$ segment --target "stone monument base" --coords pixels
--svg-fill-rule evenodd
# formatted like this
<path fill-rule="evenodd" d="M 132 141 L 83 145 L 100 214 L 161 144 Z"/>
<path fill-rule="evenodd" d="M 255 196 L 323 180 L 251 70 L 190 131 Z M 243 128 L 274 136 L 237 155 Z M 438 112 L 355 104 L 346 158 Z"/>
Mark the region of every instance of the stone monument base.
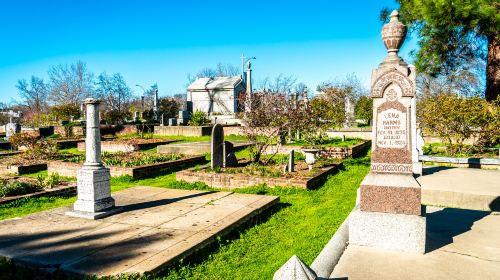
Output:
<path fill-rule="evenodd" d="M 370 172 L 364 179 L 361 184 L 360 199 L 360 210 L 370 212 L 380 212 L 411 215 L 422 215 L 421 200 L 421 188 L 419 184 L 415 179 L 411 173 L 405 174 L 385 174 Z"/>
<path fill-rule="evenodd" d="M 65 215 L 73 217 L 95 220 L 107 217 L 118 213 L 122 211 L 122 207 L 113 207 L 100 211 L 96 212 L 78 211 L 75 210 L 66 212 Z"/>
<path fill-rule="evenodd" d="M 90 219 L 99 219 L 114 214 L 120 210 L 115 208 L 115 200 L 111 197 L 110 186 L 110 176 L 109 169 L 102 167 L 94 168 L 85 166 L 77 172 L 77 192 L 78 198 L 73 207 L 73 211 L 66 212 L 66 215 Z"/>
<path fill-rule="evenodd" d="M 426 230 L 426 218 L 422 216 L 400 214 L 373 212 L 368 212 L 357 209 L 351 213 L 349 221 L 349 244 L 373 247 L 382 249 L 412 253 L 425 254 Z M 425 213 L 425 209 L 422 211 Z"/>

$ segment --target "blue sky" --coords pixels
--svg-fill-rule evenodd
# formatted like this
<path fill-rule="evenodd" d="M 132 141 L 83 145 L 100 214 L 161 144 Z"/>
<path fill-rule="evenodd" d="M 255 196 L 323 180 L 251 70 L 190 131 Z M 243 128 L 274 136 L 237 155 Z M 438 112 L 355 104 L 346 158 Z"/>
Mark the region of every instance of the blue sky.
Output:
<path fill-rule="evenodd" d="M 146 87 L 158 82 L 160 95 L 170 95 L 184 92 L 188 73 L 194 74 L 203 67 L 214 67 L 218 62 L 234 64 L 239 67 L 241 54 L 258 57 L 253 63 L 253 76 L 257 81 L 267 77 L 274 77 L 280 74 L 293 75 L 313 89 L 323 81 L 344 77 L 348 74 L 355 73 L 365 85 L 369 84 L 371 72 L 385 57 L 386 52 L 380 37 L 381 24 L 378 19 L 382 7 L 397 7 L 393 1 L 257 1 L 154 1 L 102 0 L 58 1 L 52 0 L 38 1 L 2 1 L 0 12 L 0 102 L 8 102 L 17 97 L 16 81 L 23 78 L 29 79 L 32 74 L 47 79 L 47 71 L 51 65 L 73 63 L 79 60 L 86 62 L 89 69 L 96 74 L 120 72 L 136 93 L 143 92 L 134 84 L 140 84 Z M 411 40 L 403 46 L 402 57 L 411 62 L 408 52 L 416 47 L 415 40 Z"/>

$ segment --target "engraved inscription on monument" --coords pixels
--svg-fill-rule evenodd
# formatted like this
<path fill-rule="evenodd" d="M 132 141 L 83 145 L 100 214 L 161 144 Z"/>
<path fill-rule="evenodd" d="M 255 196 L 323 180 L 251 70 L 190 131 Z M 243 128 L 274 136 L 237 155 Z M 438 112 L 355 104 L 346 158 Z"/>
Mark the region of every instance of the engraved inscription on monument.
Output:
<path fill-rule="evenodd" d="M 377 146 L 381 148 L 404 148 L 406 145 L 406 127 L 407 117 L 405 113 L 393 108 L 391 108 L 386 110 L 379 112 L 377 118 Z"/>

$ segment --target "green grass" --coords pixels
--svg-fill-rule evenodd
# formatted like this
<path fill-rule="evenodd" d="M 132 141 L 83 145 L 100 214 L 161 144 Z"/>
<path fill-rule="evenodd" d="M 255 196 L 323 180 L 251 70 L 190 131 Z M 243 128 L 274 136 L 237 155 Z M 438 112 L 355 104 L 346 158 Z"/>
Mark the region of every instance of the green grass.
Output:
<path fill-rule="evenodd" d="M 349 159 L 344 162 L 345 169 L 334 176 L 330 176 L 324 186 L 316 190 L 308 190 L 289 188 L 269 188 L 265 186 L 258 186 L 235 190 L 242 193 L 275 195 L 280 197 L 280 204 L 264 216 L 253 221 L 230 236 L 218 239 L 217 244 L 210 250 L 190 261 L 186 261 L 154 277 L 160 279 L 271 279 L 274 272 L 295 253 L 309 265 L 329 240 L 354 206 L 357 188 L 369 169 L 369 156 L 357 159 Z M 0 206 L 0 219 L 18 216 L 73 203 L 76 198 L 52 197 L 31 199 Z M 211 189 L 202 183 L 193 184 L 176 182 L 174 172 L 153 178 L 133 181 L 130 177 L 112 178 L 112 192 L 139 185 L 184 189 L 210 190 Z M 11 272 L 14 268 L 9 264 L 0 262 L 0 270 Z"/>
<path fill-rule="evenodd" d="M 211 136 L 175 136 L 173 135 L 171 136 L 155 135 L 151 133 L 145 133 L 143 137 L 148 138 L 167 139 L 176 140 L 175 144 L 176 143 L 202 142 L 207 142 L 211 140 Z M 242 141 L 247 140 L 247 138 L 243 136 L 235 135 L 228 135 L 224 137 L 224 140 L 229 141 Z M 126 134 L 128 135 L 123 135 L 118 138 L 120 139 L 129 139 L 138 138 L 140 137 L 136 134 Z"/>
<path fill-rule="evenodd" d="M 66 154 L 85 155 L 85 151 L 80 151 L 76 148 L 78 147 L 71 147 L 73 148 L 59 149 L 58 151 L 59 153 Z"/>
<path fill-rule="evenodd" d="M 343 142 L 341 138 L 330 138 L 326 139 L 323 139 L 321 143 L 317 146 L 328 147 L 349 147 L 360 143 L 364 141 L 363 139 L 357 138 L 348 138 L 344 141 Z M 288 143 L 284 145 L 286 146 L 309 146 L 307 145 L 309 144 L 302 140 L 298 141 L 296 141 L 292 143 Z"/>

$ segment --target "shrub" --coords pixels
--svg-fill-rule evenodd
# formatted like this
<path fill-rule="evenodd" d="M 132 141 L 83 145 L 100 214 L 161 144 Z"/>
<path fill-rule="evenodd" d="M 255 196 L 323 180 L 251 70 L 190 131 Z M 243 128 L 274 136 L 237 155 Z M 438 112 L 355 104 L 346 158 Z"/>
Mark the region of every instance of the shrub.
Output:
<path fill-rule="evenodd" d="M 39 139 L 27 133 L 18 133 L 11 136 L 9 140 L 15 148 L 25 147 L 26 149 L 24 155 L 25 157 L 33 159 L 42 159 L 54 157 L 57 153 L 57 147 L 53 144 L 44 139 Z"/>
<path fill-rule="evenodd" d="M 41 190 L 43 189 L 39 185 L 16 181 L 12 182 L 4 182 L 0 181 L 0 197 L 19 195 L 21 195 L 36 192 Z"/>
<path fill-rule="evenodd" d="M 51 120 L 51 116 L 48 114 L 39 113 L 33 112 L 26 112 L 22 117 L 20 121 L 20 122 L 23 126 L 30 127 L 45 127 L 50 125 L 54 122 L 52 121 Z"/>
<path fill-rule="evenodd" d="M 192 113 L 191 114 L 191 118 L 189 122 L 189 125 L 195 126 L 199 126 L 203 125 L 206 121 L 206 113 L 202 111 L 196 111 Z"/>
<path fill-rule="evenodd" d="M 365 120 L 366 124 L 370 124 L 371 119 L 372 121 L 373 113 L 373 99 L 369 96 L 360 96 L 355 106 L 355 112 L 356 118 L 360 119 Z"/>
<path fill-rule="evenodd" d="M 54 106 L 51 109 L 50 114 L 58 120 L 70 120 L 72 115 L 75 119 L 80 117 L 80 108 L 78 105 L 74 104 L 62 104 L 64 105 Z"/>
<path fill-rule="evenodd" d="M 424 132 L 438 136 L 447 147 L 448 153 L 453 155 L 459 153 L 468 153 L 468 150 L 474 147 L 494 146 L 500 142 L 500 107 L 498 103 L 489 103 L 485 100 L 478 97 L 469 98 L 446 94 L 441 94 L 437 96 L 424 98 L 419 101 L 417 108 L 417 117 Z M 473 146 L 465 145 L 467 140 L 472 142 Z"/>
<path fill-rule="evenodd" d="M 51 189 L 56 186 L 60 183 L 60 177 L 58 173 L 52 173 L 51 175 L 45 176 L 40 174 L 37 178 L 39 188 L 45 188 Z"/>

